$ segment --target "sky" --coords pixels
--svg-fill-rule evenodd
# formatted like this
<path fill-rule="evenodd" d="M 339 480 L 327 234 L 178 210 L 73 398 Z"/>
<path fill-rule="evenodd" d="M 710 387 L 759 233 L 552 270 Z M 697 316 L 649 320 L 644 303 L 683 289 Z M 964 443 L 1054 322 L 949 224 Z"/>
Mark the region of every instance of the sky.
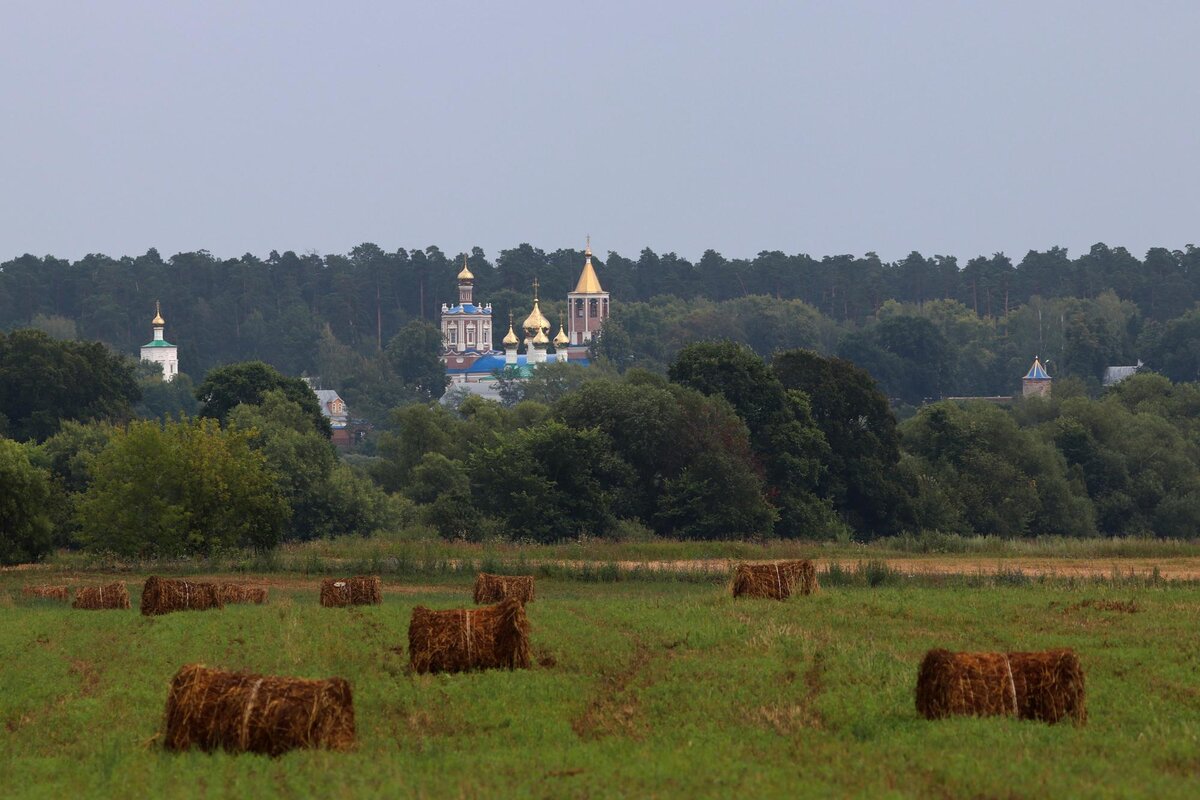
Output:
<path fill-rule="evenodd" d="M 771 250 L 814 255 L 874 252 L 891 261 L 911 252 L 969 257 L 1063 246 L 1075 254 L 1100 241 L 1141 255 L 1151 246 L 1181 248 L 1200 239 L 1200 2 L 706 2 L 436 2 L 72 2 L 0 0 L 0 261 L 26 253 L 72 258 L 206 249 L 221 258 L 281 251 L 344 253 L 363 241 L 391 249 L 438 246 L 450 254 L 481 246 L 489 257 L 525 241 L 543 249 L 580 248 L 589 233 L 596 251 L 635 257 L 644 246 L 696 260 L 709 247 L 734 258 Z"/>

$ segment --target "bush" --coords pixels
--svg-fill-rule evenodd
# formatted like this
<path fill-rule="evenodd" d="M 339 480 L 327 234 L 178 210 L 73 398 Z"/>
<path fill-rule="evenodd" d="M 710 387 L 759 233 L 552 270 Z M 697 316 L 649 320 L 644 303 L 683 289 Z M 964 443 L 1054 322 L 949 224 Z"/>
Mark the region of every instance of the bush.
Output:
<path fill-rule="evenodd" d="M 47 510 L 51 495 L 47 474 L 33 466 L 24 447 L 10 440 L 0 438 L 0 564 L 14 564 L 39 560 L 51 550 L 53 527 Z"/>

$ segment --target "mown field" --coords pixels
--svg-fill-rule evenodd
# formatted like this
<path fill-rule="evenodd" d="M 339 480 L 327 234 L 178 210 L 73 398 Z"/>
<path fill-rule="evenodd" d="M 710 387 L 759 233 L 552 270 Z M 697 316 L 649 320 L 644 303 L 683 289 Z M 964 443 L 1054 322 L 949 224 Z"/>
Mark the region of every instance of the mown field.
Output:
<path fill-rule="evenodd" d="M 419 677 L 407 673 L 407 621 L 414 604 L 451 608 L 470 601 L 470 575 L 386 579 L 384 605 L 346 610 L 319 608 L 316 577 L 273 574 L 269 604 L 144 618 L 136 611 L 142 576 L 127 575 L 135 610 L 88 612 L 19 596 L 28 573 L 0 573 L 0 780 L 6 797 L 617 797 L 628 796 L 1195 797 L 1200 774 L 1200 585 L 1026 580 L 982 588 L 958 583 L 831 585 L 815 597 L 775 601 L 734 600 L 715 582 L 643 579 L 599 582 L 543 578 L 529 610 L 536 667 L 526 671 Z M 165 752 L 158 743 L 168 682 L 179 666 L 191 661 L 231 669 L 310 677 L 343 676 L 353 684 L 359 743 L 354 753 L 296 752 L 277 758 Z M 1077 648 L 1087 672 L 1089 720 L 1084 728 L 991 718 L 927 722 L 915 713 L 913 691 L 919 658 L 933 645 L 959 649 Z M 1137 606 L 1133 613 L 1083 604 L 1103 599 Z"/>

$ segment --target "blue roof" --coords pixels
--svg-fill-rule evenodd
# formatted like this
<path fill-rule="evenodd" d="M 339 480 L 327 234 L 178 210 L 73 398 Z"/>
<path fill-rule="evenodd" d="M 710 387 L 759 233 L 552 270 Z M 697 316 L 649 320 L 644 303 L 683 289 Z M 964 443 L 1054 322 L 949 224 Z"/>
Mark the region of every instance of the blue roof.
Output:
<path fill-rule="evenodd" d="M 492 313 L 490 309 L 485 309 L 470 302 L 465 304 L 450 306 L 447 311 L 442 313 L 453 314 L 472 314 L 489 315 Z"/>
<path fill-rule="evenodd" d="M 1025 380 L 1051 380 L 1050 376 L 1046 373 L 1041 364 L 1039 358 L 1035 357 L 1035 360 L 1029 371 L 1024 377 Z"/>
<path fill-rule="evenodd" d="M 506 365 L 505 356 L 502 354 L 483 356 L 467 368 L 455 368 L 447 367 L 447 374 L 489 374 L 495 371 L 504 369 Z M 524 371 L 537 367 L 536 363 L 530 364 L 527 355 L 518 355 L 515 366 Z M 570 359 L 568 363 L 586 367 L 589 363 L 589 358 Z M 545 363 L 555 363 L 552 354 Z"/>

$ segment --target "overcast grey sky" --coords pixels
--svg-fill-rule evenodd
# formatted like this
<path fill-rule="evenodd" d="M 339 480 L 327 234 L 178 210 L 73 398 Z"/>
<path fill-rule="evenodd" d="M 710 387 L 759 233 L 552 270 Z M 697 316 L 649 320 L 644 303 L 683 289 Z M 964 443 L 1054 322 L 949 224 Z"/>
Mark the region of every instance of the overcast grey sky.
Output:
<path fill-rule="evenodd" d="M 589 232 L 598 251 L 634 256 L 644 245 L 696 259 L 708 247 L 738 258 L 769 249 L 822 254 L 875 252 L 890 260 L 915 250 L 963 257 L 1063 245 L 1078 253 L 1098 240 L 1134 251 L 1200 241 L 1200 2 L 607 2 L 599 3 L 197 2 L 0 2 L 0 260 L 27 252 L 75 258 L 92 251 L 117 255 L 205 248 L 222 257 L 279 250 L 342 252 L 365 240 L 389 249 L 437 245 L 452 253 L 480 245 L 491 256 L 524 240 L 542 248 L 579 247 Z"/>

